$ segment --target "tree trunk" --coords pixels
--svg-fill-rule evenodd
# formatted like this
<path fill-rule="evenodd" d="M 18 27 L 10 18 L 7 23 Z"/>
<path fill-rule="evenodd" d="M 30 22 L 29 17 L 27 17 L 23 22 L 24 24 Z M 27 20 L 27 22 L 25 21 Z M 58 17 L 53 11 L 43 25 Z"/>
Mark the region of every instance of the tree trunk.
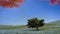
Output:
<path fill-rule="evenodd" d="M 36 29 L 39 30 L 38 26 Z"/>

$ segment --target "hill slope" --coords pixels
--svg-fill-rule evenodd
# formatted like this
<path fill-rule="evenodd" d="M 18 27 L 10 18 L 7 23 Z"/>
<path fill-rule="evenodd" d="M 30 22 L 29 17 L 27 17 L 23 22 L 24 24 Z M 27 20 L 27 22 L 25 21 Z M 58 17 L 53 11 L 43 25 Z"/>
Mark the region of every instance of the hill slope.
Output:
<path fill-rule="evenodd" d="M 60 26 L 60 20 L 56 20 L 58 21 L 49 22 L 51 23 L 46 24 L 46 26 Z"/>

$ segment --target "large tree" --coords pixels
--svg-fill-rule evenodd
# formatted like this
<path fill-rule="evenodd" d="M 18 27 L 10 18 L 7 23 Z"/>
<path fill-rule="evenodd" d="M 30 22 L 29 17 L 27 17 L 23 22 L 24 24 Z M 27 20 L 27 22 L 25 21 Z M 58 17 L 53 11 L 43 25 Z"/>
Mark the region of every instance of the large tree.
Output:
<path fill-rule="evenodd" d="M 28 28 L 36 28 L 38 30 L 40 29 L 37 27 L 41 27 L 44 26 L 45 22 L 44 24 L 44 19 L 40 20 L 36 18 L 31 18 L 33 19 L 28 19 L 28 20 L 27 24 Z"/>

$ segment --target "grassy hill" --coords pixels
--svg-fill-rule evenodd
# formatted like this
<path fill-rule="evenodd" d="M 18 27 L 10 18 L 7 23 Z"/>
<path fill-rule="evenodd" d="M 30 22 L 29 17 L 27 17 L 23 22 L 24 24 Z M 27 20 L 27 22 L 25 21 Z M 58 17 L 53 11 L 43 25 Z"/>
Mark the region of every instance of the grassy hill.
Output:
<path fill-rule="evenodd" d="M 13 27 L 14 26 L 8 25 L 0 25 L 0 29 L 9 29 Z"/>
<path fill-rule="evenodd" d="M 45 26 L 60 26 L 60 20 L 56 20 L 58 21 L 54 21 L 46 24 Z"/>
<path fill-rule="evenodd" d="M 11 29 L 22 28 L 26 28 L 26 26 L 24 25 L 15 26 L 5 25 L 0 25 L 0 29 Z"/>
<path fill-rule="evenodd" d="M 21 34 L 38 34 L 39 33 L 39 34 L 59 34 L 60 33 L 60 27 L 50 27 L 50 26 L 60 26 L 59 24 L 60 24 L 60 21 L 53 21 L 53 22 L 51 22 L 44 25 L 45 27 L 41 27 L 39 28 L 39 31 L 36 30 L 36 28 L 34 29 L 32 28 L 32 29 L 28 29 L 26 25 L 10 26 L 10 25 L 0 25 L 0 33 L 1 31 L 4 32 L 5 34 L 8 33 L 11 34 L 11 33 L 16 33 L 16 34 L 21 33 Z M 46 26 L 48 26 L 47 28 Z M 8 29 L 7 31 L 6 29 Z M 4 31 L 2 31 L 3 29 Z M 8 30 L 11 29 L 11 30 Z M 16 28 L 18 28 L 16 29 Z M 2 29 L 2 30 L 1 29 Z M 5 31 L 5 32 L 4 31 Z M 9 33 L 10 32 L 10 33 Z M 0 34 L 1 34 L 1 33 Z"/>
<path fill-rule="evenodd" d="M 27 28 L 27 26 L 25 25 L 14 26 L 6 25 L 0 25 L 0 29 L 11 29 L 22 28 Z M 60 26 L 60 20 L 56 21 L 55 21 L 45 24 L 45 26 Z"/>

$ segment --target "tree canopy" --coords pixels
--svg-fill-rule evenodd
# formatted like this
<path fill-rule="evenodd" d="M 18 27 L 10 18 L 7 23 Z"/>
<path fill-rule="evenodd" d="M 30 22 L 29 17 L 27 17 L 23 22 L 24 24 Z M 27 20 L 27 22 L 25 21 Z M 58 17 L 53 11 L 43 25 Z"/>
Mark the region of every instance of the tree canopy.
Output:
<path fill-rule="evenodd" d="M 44 26 L 45 22 L 44 24 L 44 19 L 40 20 L 36 18 L 31 18 L 33 19 L 28 19 L 28 23 L 27 21 L 28 25 L 27 23 L 28 28 L 37 28 L 38 31 L 38 27 L 40 27 Z"/>

